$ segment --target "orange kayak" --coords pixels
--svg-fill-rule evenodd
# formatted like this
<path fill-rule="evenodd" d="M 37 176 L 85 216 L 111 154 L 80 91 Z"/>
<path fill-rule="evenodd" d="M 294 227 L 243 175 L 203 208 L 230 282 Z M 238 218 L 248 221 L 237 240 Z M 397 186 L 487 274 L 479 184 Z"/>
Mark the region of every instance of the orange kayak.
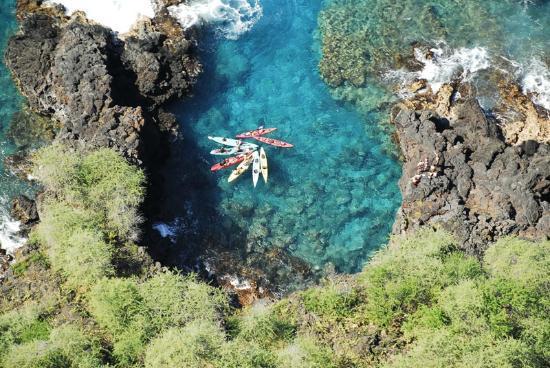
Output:
<path fill-rule="evenodd" d="M 262 136 L 270 133 L 278 129 L 276 128 L 261 128 L 254 130 L 243 133 L 236 135 L 236 138 L 242 139 L 245 138 L 251 138 L 257 136 Z"/>
<path fill-rule="evenodd" d="M 222 161 L 216 164 L 211 167 L 211 171 L 213 172 L 221 170 L 237 164 L 243 161 L 246 157 L 246 155 L 240 155 L 238 156 L 232 157 L 225 159 Z"/>
<path fill-rule="evenodd" d="M 285 148 L 292 148 L 293 146 L 292 144 L 282 141 L 265 137 L 257 136 L 253 136 L 250 138 L 253 138 L 261 142 L 278 147 Z"/>

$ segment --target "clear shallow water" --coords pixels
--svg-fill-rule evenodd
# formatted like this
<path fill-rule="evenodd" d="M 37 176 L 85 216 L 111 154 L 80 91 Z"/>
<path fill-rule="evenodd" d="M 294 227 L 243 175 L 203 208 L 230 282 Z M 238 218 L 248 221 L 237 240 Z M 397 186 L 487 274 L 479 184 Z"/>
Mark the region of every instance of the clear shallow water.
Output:
<path fill-rule="evenodd" d="M 0 53 L 1 57 L 0 68 L 0 243 L 3 248 L 11 250 L 21 244 L 24 240 L 15 234 L 19 229 L 19 225 L 9 217 L 9 209 L 11 198 L 18 194 L 28 192 L 29 188 L 19 179 L 5 168 L 4 161 L 7 155 L 13 154 L 16 150 L 15 145 L 6 137 L 13 114 L 19 110 L 22 99 L 18 94 L 9 73 L 4 64 L 3 59 L 4 52 L 7 40 L 16 29 L 15 13 L 15 0 L 0 0 Z"/>
<path fill-rule="evenodd" d="M 397 2 L 390 0 L 330 0 L 320 16 L 320 24 L 329 55 L 328 60 L 344 60 L 350 81 L 359 81 L 364 72 L 376 78 L 394 69 L 406 69 L 410 66 L 407 61 L 412 58 L 413 42 L 438 48 L 434 62 L 427 73 L 413 73 L 412 77 L 425 77 L 431 75 L 436 83 L 445 82 L 463 70 L 480 72 L 470 76 L 478 88 L 478 94 L 484 105 L 489 108 L 496 103 L 495 71 L 505 72 L 523 86 L 525 91 L 540 93 L 532 99 L 550 109 L 550 32 L 548 26 L 550 22 L 550 2 L 543 0 L 464 0 L 444 1 L 405 0 Z M 338 88 L 337 93 L 341 98 L 357 102 L 358 107 L 362 108 L 362 101 L 346 96 L 366 94 L 361 88 L 343 86 Z M 338 68 L 334 68 L 335 63 L 329 61 L 322 64 L 327 80 L 338 82 Z M 337 44 L 345 44 L 346 48 L 338 48 Z M 483 63 L 489 67 L 478 68 Z"/>
<path fill-rule="evenodd" d="M 377 111 L 362 116 L 351 107 L 336 102 L 318 75 L 319 44 L 316 38 L 318 14 L 321 8 L 321 1 L 262 1 L 264 15 L 252 30 L 235 41 L 213 38 L 204 43 L 203 58 L 206 70 L 196 91 L 196 97 L 176 108 L 188 146 L 197 144 L 181 154 L 196 160 L 194 176 L 193 198 L 188 198 L 187 209 L 192 211 L 200 224 L 180 223 L 183 241 L 193 241 L 189 234 L 203 233 L 220 234 L 217 241 L 226 243 L 228 247 L 244 247 L 250 253 L 273 248 L 282 249 L 320 268 L 331 262 L 340 272 L 354 272 L 359 270 L 370 253 L 387 240 L 400 199 L 397 183 L 400 173 L 400 165 L 386 149 L 387 136 L 378 126 Z M 256 128 L 260 124 L 279 129 L 270 136 L 293 143 L 295 148 L 288 150 L 266 147 L 270 168 L 270 177 L 267 186 L 261 181 L 254 190 L 250 172 L 244 174 L 236 183 L 227 183 L 228 171 L 211 174 L 208 167 L 219 160 L 207 153 L 216 146 L 205 138 L 209 135 L 232 136 L 240 132 Z M 204 225 L 206 217 L 213 226 Z"/>

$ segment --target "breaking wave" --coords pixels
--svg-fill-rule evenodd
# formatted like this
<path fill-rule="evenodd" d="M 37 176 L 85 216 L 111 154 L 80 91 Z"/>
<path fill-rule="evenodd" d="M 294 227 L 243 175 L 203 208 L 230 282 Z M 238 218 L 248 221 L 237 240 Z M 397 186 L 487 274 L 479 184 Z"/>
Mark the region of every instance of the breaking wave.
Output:
<path fill-rule="evenodd" d="M 490 58 L 486 49 L 481 47 L 476 47 L 472 48 L 462 48 L 455 50 L 449 50 L 445 48 L 432 48 L 428 54 L 424 53 L 419 49 L 415 49 L 415 55 L 416 59 L 424 64 L 424 68 L 416 74 L 418 78 L 427 80 L 434 92 L 438 91 L 444 83 L 448 83 L 454 78 L 458 78 L 464 81 L 469 81 L 480 71 L 490 67 Z"/>
<path fill-rule="evenodd" d="M 522 80 L 523 93 L 529 96 L 535 104 L 539 105 L 550 111 L 550 71 L 541 61 L 534 59 L 531 64 L 527 67 L 523 73 Z"/>
<path fill-rule="evenodd" d="M 182 27 L 186 29 L 196 25 L 211 24 L 215 25 L 216 29 L 220 34 L 229 39 L 236 39 L 242 34 L 250 30 L 261 17 L 263 12 L 262 7 L 259 0 L 196 0 L 188 4 L 182 4 L 169 7 L 168 9 L 171 15 L 176 18 Z"/>
<path fill-rule="evenodd" d="M 151 18 L 155 16 L 155 8 L 151 0 L 58 0 L 47 0 L 44 4 L 53 4 L 55 3 L 63 5 L 66 9 L 68 14 L 72 14 L 76 11 L 84 11 L 89 19 L 108 27 L 117 32 L 124 33 L 130 31 L 132 27 L 140 18 L 145 17 Z"/>
<path fill-rule="evenodd" d="M 19 233 L 21 229 L 21 225 L 19 221 L 16 221 L 12 219 L 7 210 L 9 207 L 7 204 L 8 201 L 6 197 L 2 196 L 0 199 L 0 247 L 5 250 L 6 250 L 8 254 L 13 254 L 15 251 L 26 243 L 26 239 L 20 236 Z"/>

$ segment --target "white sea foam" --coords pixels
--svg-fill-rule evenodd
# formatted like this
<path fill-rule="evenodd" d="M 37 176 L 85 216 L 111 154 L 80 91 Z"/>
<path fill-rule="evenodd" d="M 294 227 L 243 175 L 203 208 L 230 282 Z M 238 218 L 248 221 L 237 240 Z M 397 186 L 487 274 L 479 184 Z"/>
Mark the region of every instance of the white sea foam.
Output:
<path fill-rule="evenodd" d="M 2 198 L 0 201 L 1 202 L 0 207 L 0 247 L 5 250 L 6 250 L 8 254 L 13 254 L 17 249 L 21 247 L 26 243 L 26 239 L 20 236 L 19 233 L 21 229 L 21 223 L 12 219 L 7 212 L 8 207 L 6 203 L 8 199 Z"/>
<path fill-rule="evenodd" d="M 489 68 L 491 64 L 489 55 L 486 49 L 481 47 L 475 47 L 473 48 L 462 48 L 451 51 L 445 48 L 434 48 L 430 50 L 432 55 L 429 59 L 420 49 L 415 49 L 415 57 L 424 64 L 424 68 L 417 73 L 417 78 L 426 79 L 434 92 L 437 92 L 442 85 L 449 82 L 455 77 L 457 77 L 464 81 L 469 81 L 480 71 Z"/>
<path fill-rule="evenodd" d="M 236 39 L 242 34 L 250 30 L 259 19 L 261 18 L 263 11 L 259 0 L 193 0 L 188 4 L 184 4 L 168 7 L 170 14 L 177 19 L 181 26 L 186 29 L 196 25 L 214 24 L 219 32 L 225 37 L 229 39 Z"/>
<path fill-rule="evenodd" d="M 84 11 L 89 19 L 108 27 L 117 32 L 122 33 L 128 32 L 137 21 L 143 17 L 153 18 L 155 14 L 155 7 L 151 0 L 47 0 L 45 4 L 52 4 L 54 3 L 61 4 L 66 8 L 69 15 L 77 11 Z"/>
<path fill-rule="evenodd" d="M 535 58 L 522 74 L 523 74 L 521 82 L 524 94 L 530 94 L 533 102 L 549 110 L 550 110 L 550 70 L 540 61 Z"/>

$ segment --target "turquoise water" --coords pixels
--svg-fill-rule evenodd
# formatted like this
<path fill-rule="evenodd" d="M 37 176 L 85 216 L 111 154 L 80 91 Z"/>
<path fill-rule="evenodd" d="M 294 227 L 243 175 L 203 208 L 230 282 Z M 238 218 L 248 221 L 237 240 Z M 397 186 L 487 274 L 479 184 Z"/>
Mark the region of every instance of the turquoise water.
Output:
<path fill-rule="evenodd" d="M 7 156 L 16 152 L 17 148 L 7 137 L 9 127 L 13 114 L 19 110 L 22 100 L 17 92 L 10 75 L 3 62 L 3 57 L 6 43 L 9 37 L 16 29 L 15 14 L 15 0 L 0 0 L 0 55 L 2 55 L 2 62 L 0 62 L 0 241 L 3 247 L 11 248 L 21 243 L 21 239 L 14 233 L 18 228 L 9 217 L 9 208 L 11 200 L 17 194 L 29 192 L 29 187 L 8 170 L 5 168 L 4 161 Z"/>
<path fill-rule="evenodd" d="M 218 234 L 217 239 L 230 247 L 245 247 L 249 254 L 277 248 L 305 260 L 316 268 L 321 268 L 330 263 L 340 272 L 354 272 L 359 270 L 370 253 L 387 240 L 401 198 L 397 184 L 400 174 L 400 164 L 387 149 L 387 135 L 379 128 L 377 111 L 361 116 L 352 107 L 337 103 L 331 96 L 327 87 L 320 78 L 317 68 L 320 56 L 317 28 L 317 17 L 322 5 L 320 1 L 278 1 L 262 1 L 264 15 L 252 30 L 235 41 L 212 38 L 203 43 L 203 58 L 206 70 L 196 91 L 196 97 L 177 108 L 187 144 L 197 144 L 182 154 L 197 160 L 193 174 L 194 194 L 188 205 L 199 219 L 201 233 Z M 206 139 L 208 135 L 230 136 L 255 128 L 259 125 L 279 128 L 269 136 L 293 143 L 295 148 L 288 150 L 265 146 L 270 164 L 269 182 L 265 186 L 261 178 L 257 188 L 253 188 L 250 171 L 233 183 L 227 183 L 228 171 L 211 174 L 208 168 L 219 159 L 207 153 L 216 146 Z M 205 217 L 215 226 L 204 227 Z"/>

